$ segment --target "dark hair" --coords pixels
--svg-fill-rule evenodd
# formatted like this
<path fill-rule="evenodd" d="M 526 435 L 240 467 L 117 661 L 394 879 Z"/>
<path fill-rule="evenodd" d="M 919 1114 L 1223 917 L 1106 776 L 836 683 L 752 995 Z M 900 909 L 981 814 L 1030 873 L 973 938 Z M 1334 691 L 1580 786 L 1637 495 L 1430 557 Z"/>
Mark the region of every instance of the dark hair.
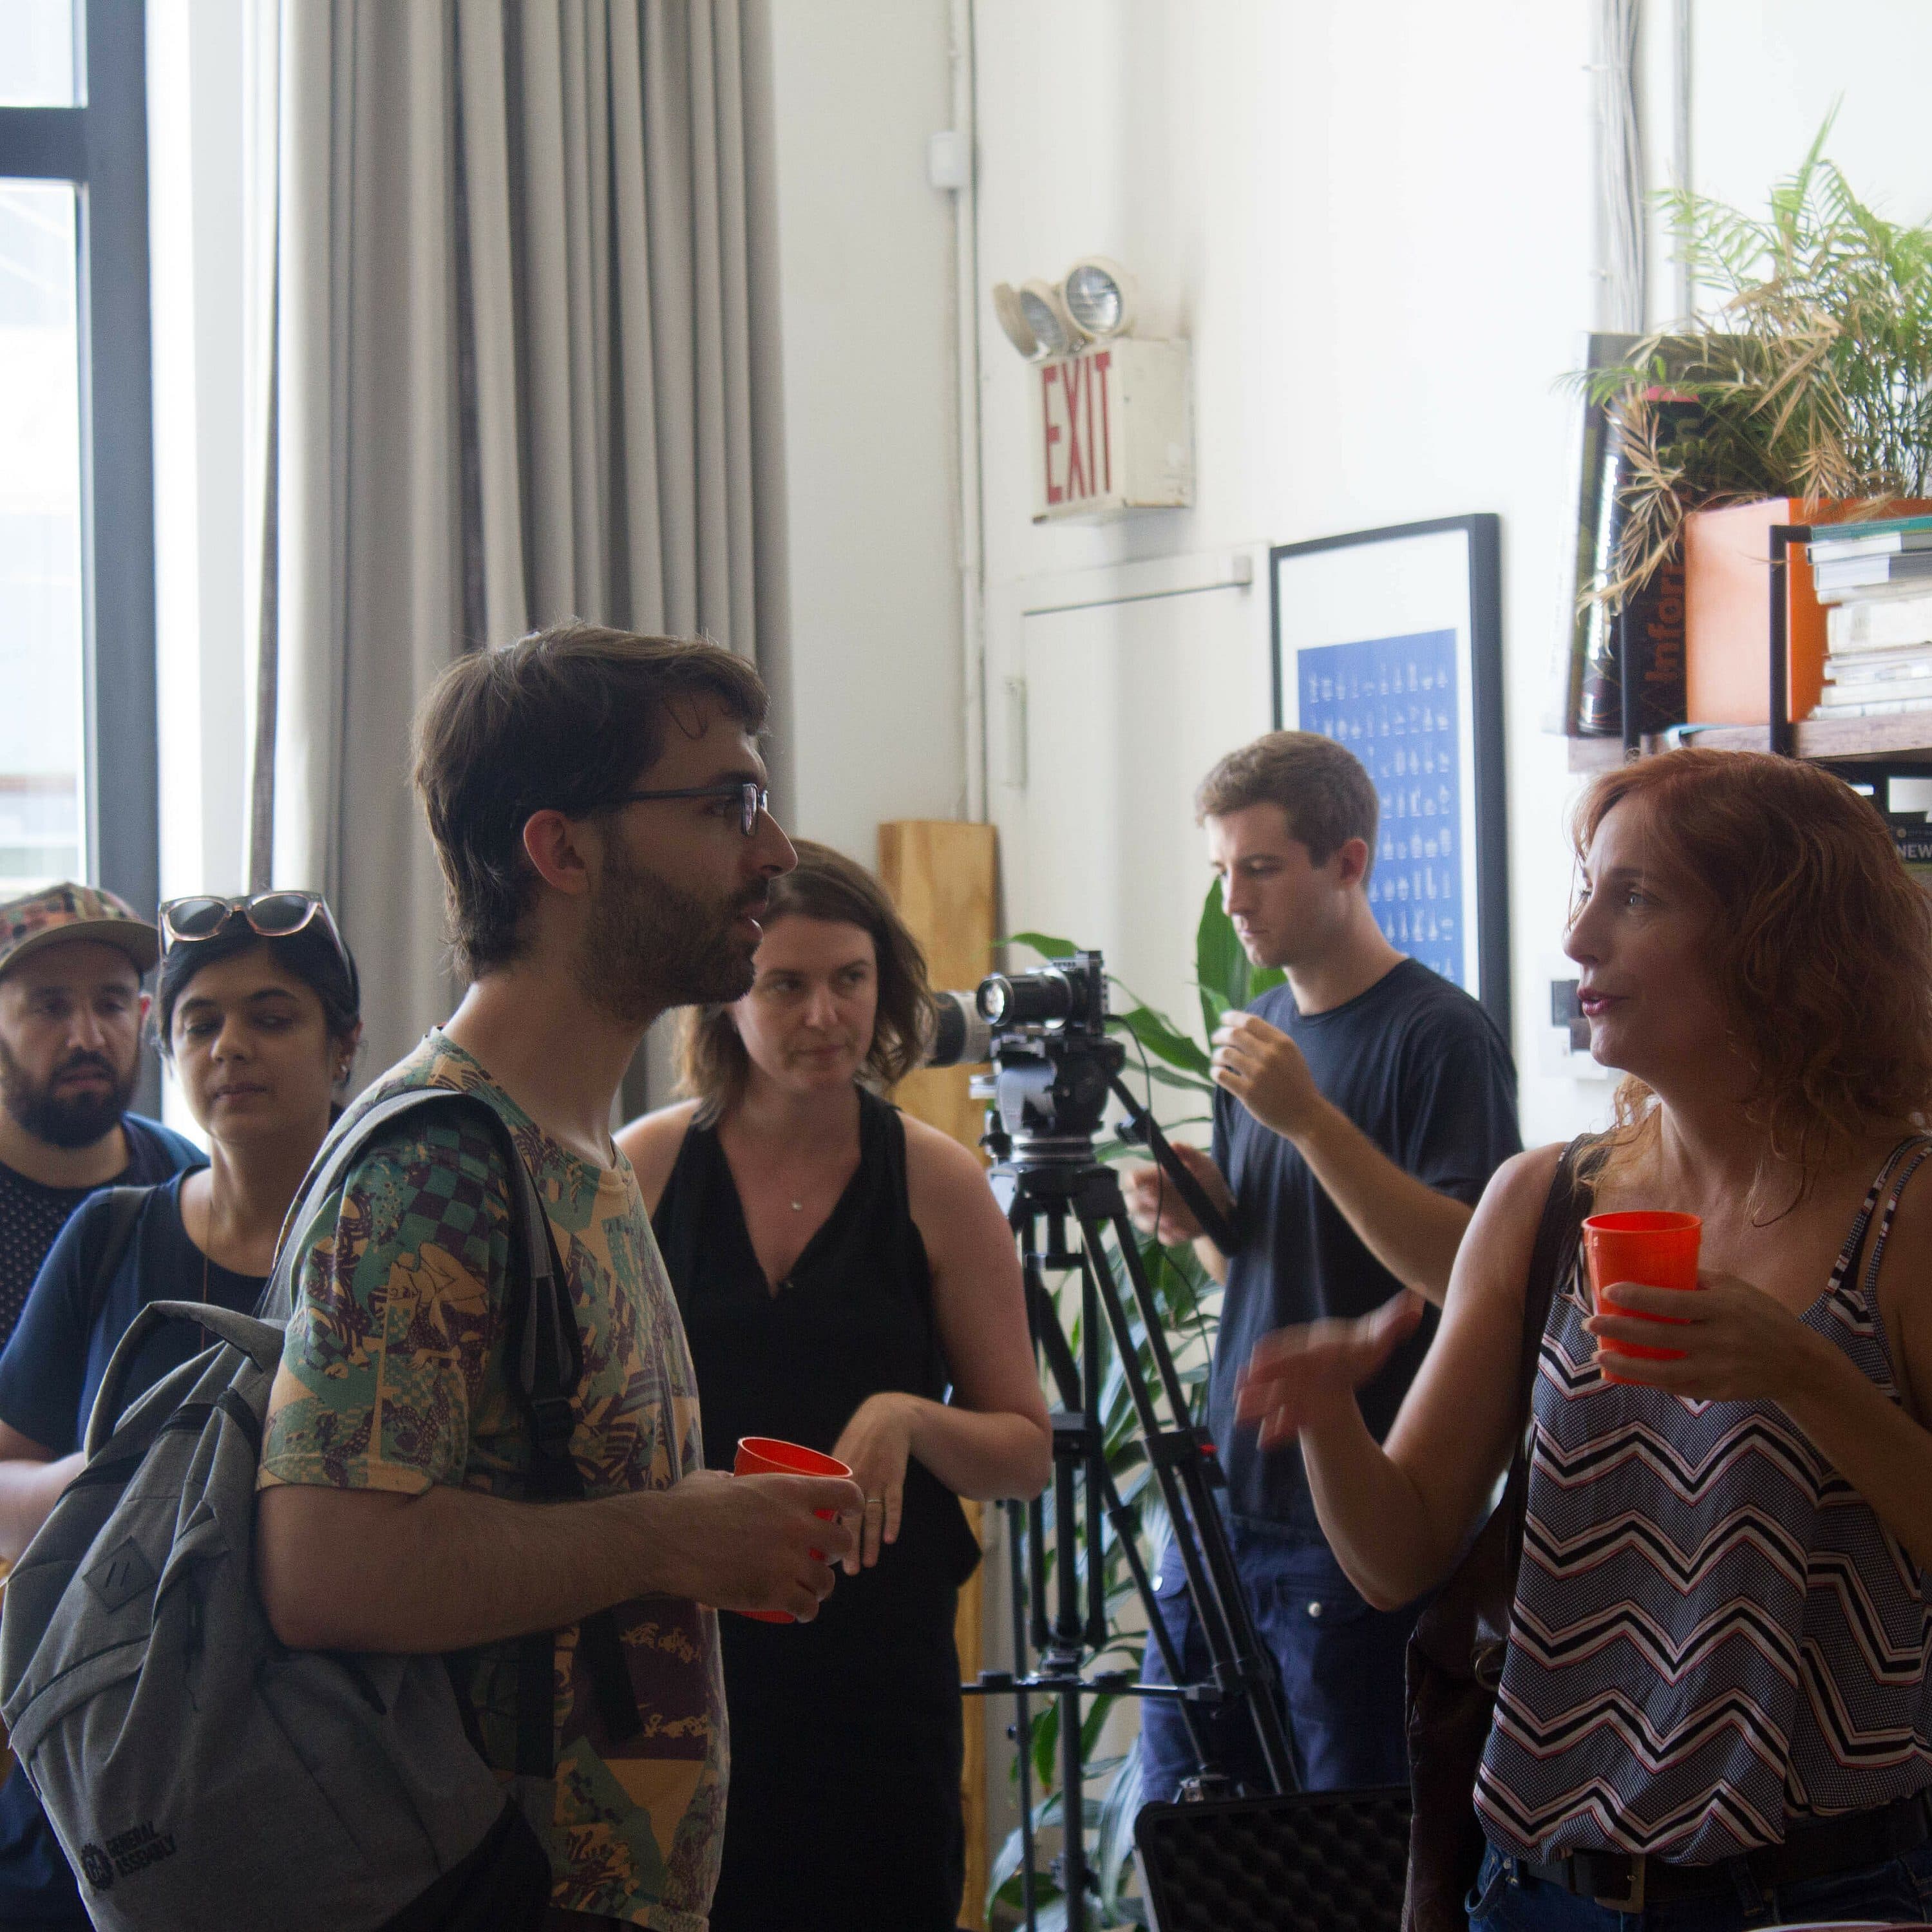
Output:
<path fill-rule="evenodd" d="M 1318 734 L 1276 730 L 1222 758 L 1202 781 L 1196 799 L 1197 820 L 1225 816 L 1257 803 L 1273 803 L 1283 809 L 1290 836 L 1306 846 L 1312 863 L 1322 866 L 1349 838 L 1360 838 L 1368 845 L 1372 864 L 1378 820 L 1378 801 L 1372 778 L 1360 761 L 1341 745 Z"/>
<path fill-rule="evenodd" d="M 857 926 L 869 934 L 874 944 L 878 991 L 873 1039 L 860 1077 L 880 1089 L 890 1089 L 921 1063 L 931 1020 L 932 1001 L 924 954 L 880 883 L 863 868 L 831 848 L 800 838 L 793 842 L 798 857 L 795 869 L 772 880 L 763 922 L 767 928 L 783 916 L 795 916 Z M 727 1006 L 715 1004 L 685 1010 L 680 1018 L 677 1046 L 680 1093 L 699 1099 L 700 1120 L 714 1120 L 740 1097 L 749 1066 L 746 1050 Z"/>
<path fill-rule="evenodd" d="M 208 967 L 260 947 L 284 970 L 299 980 L 315 994 L 321 1006 L 326 1031 L 332 1039 L 347 1040 L 360 1023 L 359 977 L 345 942 L 340 952 L 319 916 L 294 934 L 272 938 L 259 936 L 241 917 L 232 917 L 216 935 L 204 940 L 176 940 L 167 947 L 160 960 L 156 994 L 156 1026 L 160 1051 L 170 1055 L 172 1019 L 176 1006 L 194 977 Z"/>
<path fill-rule="evenodd" d="M 1806 1178 L 1844 1154 L 1859 1133 L 1924 1123 L 1932 1101 L 1932 900 L 1906 872 L 1880 812 L 1835 775 L 1798 760 L 1686 748 L 1621 766 L 1599 777 L 1577 805 L 1571 830 L 1580 860 L 1612 808 L 1628 800 L 1644 804 L 1647 834 L 1711 901 L 1706 951 L 1731 1037 L 1754 1071 L 1749 1114 L 1767 1132 L 1772 1156 L 1796 1162 Z M 1658 1129 L 1654 1096 L 1646 1083 L 1630 1077 L 1621 1084 L 1604 1161 L 1614 1167 L 1636 1157 Z"/>
<path fill-rule="evenodd" d="M 768 696 L 749 662 L 713 643 L 642 635 L 572 621 L 458 659 L 440 676 L 419 708 L 414 731 L 414 775 L 445 878 L 449 938 L 459 968 L 472 977 L 511 962 L 522 950 L 519 930 L 537 882 L 521 841 L 524 825 L 536 812 L 550 808 L 580 818 L 610 808 L 662 755 L 670 723 L 676 704 L 710 698 L 752 733 L 763 727 Z"/>

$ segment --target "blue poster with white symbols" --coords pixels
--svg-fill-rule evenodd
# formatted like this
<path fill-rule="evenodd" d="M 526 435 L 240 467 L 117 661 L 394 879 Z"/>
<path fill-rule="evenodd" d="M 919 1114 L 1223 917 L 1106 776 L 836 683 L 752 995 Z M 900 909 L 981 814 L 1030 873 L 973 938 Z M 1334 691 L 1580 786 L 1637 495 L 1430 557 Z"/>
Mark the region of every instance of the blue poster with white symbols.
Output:
<path fill-rule="evenodd" d="M 1462 804 L 1454 631 L 1443 630 L 1300 649 L 1296 654 L 1299 729 L 1322 734 L 1346 746 L 1364 764 L 1374 782 L 1381 804 L 1379 839 L 1368 886 L 1370 903 L 1382 932 L 1395 946 L 1458 986 L 1466 986 L 1462 855 L 1459 849 Z"/>

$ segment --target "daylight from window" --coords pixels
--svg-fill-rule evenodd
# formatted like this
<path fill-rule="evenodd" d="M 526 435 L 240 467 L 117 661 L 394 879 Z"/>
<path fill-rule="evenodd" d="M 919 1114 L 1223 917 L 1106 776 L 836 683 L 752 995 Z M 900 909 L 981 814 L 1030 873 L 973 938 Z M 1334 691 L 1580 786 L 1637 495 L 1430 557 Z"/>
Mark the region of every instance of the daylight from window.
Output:
<path fill-rule="evenodd" d="M 0 687 L 8 696 L 0 708 L 0 898 L 59 878 L 85 877 L 80 805 L 83 728 L 81 485 L 76 190 L 67 183 L 0 180 Z"/>
<path fill-rule="evenodd" d="M 80 62 L 77 56 L 80 16 L 76 0 L 0 0 L 0 16 L 4 16 L 4 30 L 0 30 L 0 106 L 67 107 L 82 105 Z"/>

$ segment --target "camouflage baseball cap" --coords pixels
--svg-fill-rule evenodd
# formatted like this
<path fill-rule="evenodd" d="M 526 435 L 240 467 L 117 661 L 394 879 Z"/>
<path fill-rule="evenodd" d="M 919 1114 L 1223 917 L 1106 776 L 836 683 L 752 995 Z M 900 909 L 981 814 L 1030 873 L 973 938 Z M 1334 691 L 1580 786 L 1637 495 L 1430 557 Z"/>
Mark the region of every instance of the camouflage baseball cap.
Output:
<path fill-rule="evenodd" d="M 144 974 L 154 965 L 160 950 L 158 930 L 116 895 L 101 889 L 66 882 L 0 904 L 0 976 L 3 976 L 31 953 L 56 944 L 84 940 L 115 946 L 126 953 L 138 971 Z"/>

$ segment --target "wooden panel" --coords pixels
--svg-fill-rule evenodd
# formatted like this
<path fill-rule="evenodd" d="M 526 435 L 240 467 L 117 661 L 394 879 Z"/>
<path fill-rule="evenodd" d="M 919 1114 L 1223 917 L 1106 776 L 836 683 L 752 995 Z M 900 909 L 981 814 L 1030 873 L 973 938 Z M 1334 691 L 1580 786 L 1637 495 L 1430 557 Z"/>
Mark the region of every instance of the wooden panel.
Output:
<path fill-rule="evenodd" d="M 944 821 L 894 821 L 880 826 L 878 874 L 925 952 L 932 986 L 970 989 L 990 970 L 995 929 L 996 837 L 991 825 Z M 967 1069 L 926 1070 L 908 1077 L 894 1096 L 902 1107 L 976 1150 L 983 1127 L 984 1106 L 970 1098 Z"/>
<path fill-rule="evenodd" d="M 933 986 L 972 988 L 990 968 L 996 933 L 996 835 L 990 825 L 923 820 L 883 823 L 879 830 L 879 876 L 925 952 Z M 968 1701 L 962 1784 L 967 1839 L 962 1924 L 982 1925 L 988 1858 L 986 1818 L 985 1724 L 980 1701 Z M 985 1106 L 970 1098 L 968 1069 L 928 1069 L 909 1076 L 892 1096 L 907 1112 L 946 1132 L 978 1154 Z M 976 1678 L 982 1663 L 983 1569 L 960 1592 L 955 1634 L 964 1679 Z M 982 1505 L 969 1501 L 964 1506 L 976 1535 L 982 1538 Z"/>

